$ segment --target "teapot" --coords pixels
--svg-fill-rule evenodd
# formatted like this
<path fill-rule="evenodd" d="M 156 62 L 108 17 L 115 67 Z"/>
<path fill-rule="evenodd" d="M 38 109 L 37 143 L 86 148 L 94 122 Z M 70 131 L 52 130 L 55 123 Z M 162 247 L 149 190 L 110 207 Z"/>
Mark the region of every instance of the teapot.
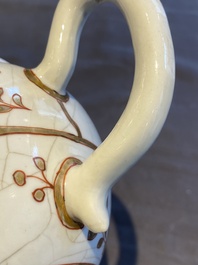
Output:
<path fill-rule="evenodd" d="M 111 205 L 111 189 L 125 171 L 135 163 L 150 147 L 158 135 L 166 119 L 170 106 L 173 93 L 175 74 L 174 54 L 171 35 L 165 12 L 159 0 L 109 0 L 121 9 L 129 26 L 134 48 L 136 67 L 132 91 L 125 110 L 109 136 L 102 142 L 90 118 L 82 107 L 66 88 L 74 69 L 76 60 L 80 34 L 86 20 L 91 12 L 106 0 L 60 0 L 57 5 L 44 58 L 35 69 L 27 69 L 13 65 L 1 59 L 0 64 L 0 144 L 1 148 L 0 157 L 0 265 L 98 265 L 101 260 L 107 238 Z"/>

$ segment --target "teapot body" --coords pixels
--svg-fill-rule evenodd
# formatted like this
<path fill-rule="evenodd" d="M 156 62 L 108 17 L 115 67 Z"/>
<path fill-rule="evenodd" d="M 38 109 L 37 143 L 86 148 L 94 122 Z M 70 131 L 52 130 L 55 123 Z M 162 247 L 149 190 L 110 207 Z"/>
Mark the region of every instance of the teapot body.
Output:
<path fill-rule="evenodd" d="M 132 38 L 136 62 L 134 80 L 130 96 L 125 109 L 119 120 L 107 138 L 100 145 L 100 139 L 96 130 L 89 117 L 77 101 L 69 94 L 63 95 L 74 69 L 75 65 L 80 34 L 88 16 L 95 8 L 107 0 L 59 0 L 52 24 L 44 58 L 36 68 L 29 70 L 0 61 L 0 243 L 0 265 L 99 265 L 103 251 L 110 220 L 110 193 L 113 186 L 127 169 L 136 163 L 140 158 L 150 147 L 158 136 L 166 119 L 172 99 L 175 79 L 175 65 L 173 45 L 167 18 L 160 0 L 109 0 L 118 6 L 126 18 Z"/>
<path fill-rule="evenodd" d="M 26 78 L 23 68 L 6 63 L 0 63 L 0 124 L 1 128 L 0 137 L 0 213 L 0 265 L 33 265 L 37 264 L 41 265 L 92 264 L 99 264 L 102 254 L 106 237 L 105 233 L 94 234 L 84 226 L 70 227 L 62 216 L 62 209 L 58 204 L 61 199 L 57 197 L 57 189 L 63 189 L 64 185 L 60 184 L 62 178 L 66 183 L 66 174 L 70 167 L 83 162 L 93 151 L 101 141 L 90 119 L 82 107 L 71 95 L 61 96 L 42 89 Z"/>

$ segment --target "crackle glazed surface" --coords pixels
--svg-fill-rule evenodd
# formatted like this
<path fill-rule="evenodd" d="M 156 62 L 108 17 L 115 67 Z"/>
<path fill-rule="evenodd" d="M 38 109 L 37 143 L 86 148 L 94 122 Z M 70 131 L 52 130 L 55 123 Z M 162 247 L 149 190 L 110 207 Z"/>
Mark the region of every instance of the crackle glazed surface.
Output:
<path fill-rule="evenodd" d="M 100 139 L 92 123 L 83 109 L 68 93 L 64 92 L 74 69 L 80 32 L 89 14 L 103 1 L 89 0 L 59 0 L 55 13 L 44 58 L 36 68 L 27 70 L 4 62 L 0 63 L 0 144 L 1 148 L 0 157 L 0 265 L 99 265 L 103 251 L 110 218 L 109 214 L 110 202 L 108 198 L 112 187 L 126 170 L 135 163 L 150 147 L 158 135 L 166 119 L 172 99 L 175 73 L 173 47 L 169 28 L 165 13 L 159 0 L 112 0 L 123 12 L 127 21 L 132 36 L 136 62 L 136 67 L 132 92 L 124 112 L 116 125 L 104 142 L 100 145 Z"/>
<path fill-rule="evenodd" d="M 75 157 L 77 162 L 82 161 L 89 155 L 100 141 L 91 122 L 80 105 L 70 96 L 61 99 L 49 94 L 28 80 L 22 68 L 2 63 L 0 67 L 0 117 L 1 123 L 0 144 L 1 148 L 0 157 L 0 233 L 1 237 L 0 252 L 0 265 L 15 265 L 26 264 L 30 265 L 63 264 L 99 264 L 103 250 L 106 237 L 105 233 L 95 234 L 84 228 L 80 227 L 74 230 L 63 219 L 61 206 L 59 209 L 59 198 L 56 198 L 56 189 L 59 189 L 59 183 L 61 175 L 65 176 L 66 170 L 76 162 L 70 158 Z"/>

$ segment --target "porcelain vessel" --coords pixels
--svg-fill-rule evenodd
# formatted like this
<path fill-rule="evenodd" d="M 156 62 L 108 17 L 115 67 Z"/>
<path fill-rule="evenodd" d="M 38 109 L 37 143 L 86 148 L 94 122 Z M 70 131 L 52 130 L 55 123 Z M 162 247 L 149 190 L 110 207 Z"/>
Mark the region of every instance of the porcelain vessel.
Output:
<path fill-rule="evenodd" d="M 74 68 L 76 59 L 78 42 L 81 30 L 89 14 L 99 5 L 107 1 L 93 0 L 60 0 L 55 13 L 44 59 L 35 69 L 24 69 L 1 60 L 0 65 L 0 144 L 1 148 L 0 157 L 0 265 L 99 265 L 105 245 L 109 225 L 110 205 L 110 191 L 120 176 L 146 152 L 158 135 L 163 125 L 170 107 L 173 91 L 175 73 L 172 41 L 166 16 L 160 1 L 156 0 L 112 0 L 122 11 L 128 23 L 132 37 L 136 61 L 135 77 L 131 94 L 125 110 L 112 132 L 102 144 L 91 120 L 78 102 L 65 90 Z"/>

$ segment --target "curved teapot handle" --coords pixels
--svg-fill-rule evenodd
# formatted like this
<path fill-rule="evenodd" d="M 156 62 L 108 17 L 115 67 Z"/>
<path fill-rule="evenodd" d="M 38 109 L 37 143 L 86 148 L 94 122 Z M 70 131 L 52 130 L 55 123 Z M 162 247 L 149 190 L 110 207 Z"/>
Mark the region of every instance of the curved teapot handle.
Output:
<path fill-rule="evenodd" d="M 84 224 L 93 232 L 98 232 L 107 231 L 109 224 L 109 216 L 106 207 L 106 200 L 110 189 L 117 181 L 120 176 L 144 154 L 152 144 L 158 135 L 164 123 L 168 113 L 172 98 L 175 75 L 175 67 L 174 54 L 171 36 L 166 16 L 162 6 L 159 0 L 111 0 L 110 2 L 114 3 L 122 10 L 128 23 L 132 37 L 135 54 L 136 67 L 134 81 L 131 94 L 126 108 L 118 122 L 110 134 L 105 140 L 82 165 L 76 166 L 70 169 L 67 176 L 67 180 L 65 190 L 66 208 L 71 218 Z M 64 23 L 63 14 L 67 10 L 67 24 L 72 25 L 70 31 L 76 30 L 77 40 L 79 33 L 79 28 L 84 21 L 87 14 L 100 2 L 106 2 L 102 0 L 61 0 L 58 7 L 59 16 L 53 31 L 56 36 L 60 18 Z M 71 39 L 62 40 L 67 48 L 70 46 L 69 51 L 73 51 L 72 56 L 69 56 L 68 51 L 64 57 L 68 56 L 67 61 L 71 61 L 69 65 L 65 66 L 65 61 L 60 63 L 57 71 L 61 72 L 61 68 L 64 64 L 67 74 L 71 72 L 73 62 L 73 58 L 76 54 L 75 41 L 72 35 L 67 30 L 67 34 Z M 52 74 L 53 68 L 49 67 L 50 63 L 45 59 L 42 65 L 34 70 L 43 78 L 48 75 L 51 87 L 53 83 Z M 60 50 L 53 48 L 54 42 L 51 43 L 47 50 L 52 54 L 50 58 L 54 58 Z M 61 77 L 58 82 L 60 88 L 68 81 Z M 63 51 L 61 51 L 62 55 L 57 58 L 63 58 Z M 65 27 L 63 22 L 60 27 Z M 45 75 L 41 72 L 45 70 Z"/>

